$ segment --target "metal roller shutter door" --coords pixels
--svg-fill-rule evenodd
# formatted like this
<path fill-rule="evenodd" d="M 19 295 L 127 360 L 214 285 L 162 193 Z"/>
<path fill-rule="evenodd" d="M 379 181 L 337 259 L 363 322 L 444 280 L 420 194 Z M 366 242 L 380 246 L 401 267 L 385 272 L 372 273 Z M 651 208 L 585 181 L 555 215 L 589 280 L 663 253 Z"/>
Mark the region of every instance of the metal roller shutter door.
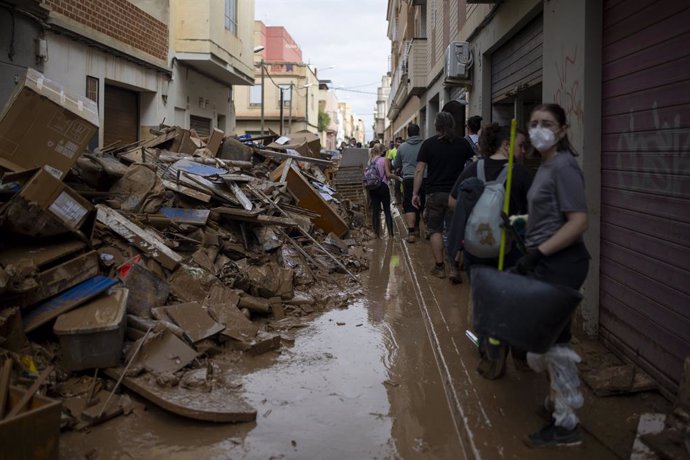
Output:
<path fill-rule="evenodd" d="M 139 133 L 139 126 L 138 93 L 115 86 L 105 85 L 104 112 L 104 146 L 114 145 L 118 146 L 122 146 L 134 143 L 138 141 Z"/>
<path fill-rule="evenodd" d="M 492 56 L 491 73 L 491 86 L 492 102 L 497 102 L 529 87 L 536 85 L 542 81 L 542 65 L 543 15 L 539 15 L 529 23 L 505 44 L 495 51 Z"/>
<path fill-rule="evenodd" d="M 680 379 L 683 361 L 690 353 L 690 48 L 690 2 L 640 0 L 607 0 L 604 5 L 602 107 L 602 150 L 600 330 L 603 339 L 630 357 L 671 391 L 675 391 Z"/>

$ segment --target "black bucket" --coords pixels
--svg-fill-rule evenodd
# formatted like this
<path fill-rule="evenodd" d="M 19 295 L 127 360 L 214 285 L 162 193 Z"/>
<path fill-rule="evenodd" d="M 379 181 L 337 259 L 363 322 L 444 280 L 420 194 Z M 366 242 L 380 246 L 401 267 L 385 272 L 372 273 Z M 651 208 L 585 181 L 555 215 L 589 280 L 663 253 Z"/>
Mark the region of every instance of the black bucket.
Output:
<path fill-rule="evenodd" d="M 509 272 L 500 272 L 491 267 L 478 265 L 472 267 L 471 280 L 474 326 L 478 334 L 499 339 L 517 348 L 537 353 L 544 353 L 553 345 L 571 318 L 582 297 L 579 292 L 569 287 L 557 285 Z"/>

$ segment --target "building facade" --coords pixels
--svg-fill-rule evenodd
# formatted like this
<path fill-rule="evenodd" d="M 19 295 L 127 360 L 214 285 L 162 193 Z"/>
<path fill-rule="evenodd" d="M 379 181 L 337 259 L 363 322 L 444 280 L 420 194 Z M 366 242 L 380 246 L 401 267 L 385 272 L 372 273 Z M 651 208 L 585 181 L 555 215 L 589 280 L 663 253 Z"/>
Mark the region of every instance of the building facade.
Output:
<path fill-rule="evenodd" d="M 381 77 L 381 86 L 377 88 L 377 95 L 376 106 L 374 110 L 374 121 L 373 132 L 374 138 L 383 141 L 387 134 L 390 125 L 390 121 L 387 115 L 388 97 L 389 99 L 391 77 L 389 73 Z"/>
<path fill-rule="evenodd" d="M 254 54 L 253 86 L 237 89 L 235 101 L 238 134 L 247 134 L 258 135 L 270 132 L 280 134 L 301 131 L 318 132 L 319 86 L 317 71 L 314 67 L 303 62 L 301 50 L 285 28 L 280 26 L 266 26 L 260 21 L 254 21 L 254 47 L 261 50 Z"/>
<path fill-rule="evenodd" d="M 123 146 L 151 136 L 149 129 L 164 123 L 196 128 L 202 136 L 214 128 L 230 131 L 234 129 L 232 90 L 234 86 L 251 84 L 253 72 L 251 58 L 252 30 L 242 25 L 254 19 L 254 1 L 240 2 L 235 1 L 221 2 L 181 0 L 120 0 L 85 2 L 74 0 L 48 0 L 42 1 L 18 0 L 12 2 L 15 7 L 0 6 L 0 28 L 10 31 L 9 23 L 15 23 L 14 43 L 20 46 L 11 62 L 0 62 L 0 99 L 2 104 L 9 97 L 16 77 L 27 67 L 36 68 L 48 78 L 62 84 L 67 92 L 88 97 L 97 103 L 101 122 L 97 138 L 92 141 L 91 147 Z M 3 42 L 4 51 L 9 51 L 11 44 Z"/>
<path fill-rule="evenodd" d="M 479 114 L 485 121 L 506 124 L 514 117 L 524 129 L 532 108 L 543 102 L 556 102 L 565 108 L 569 121 L 569 134 L 585 174 L 590 223 L 585 239 L 592 259 L 577 323 L 588 333 L 598 335 L 612 348 L 650 373 L 669 391 L 676 391 L 685 358 L 690 355 L 690 292 L 687 281 L 690 270 L 690 198 L 687 185 L 690 174 L 690 48 L 684 45 L 690 31 L 690 6 L 685 2 L 537 0 L 494 1 L 446 0 L 388 0 L 388 16 L 392 69 L 388 114 L 395 134 L 401 133 L 407 123 L 415 120 L 429 137 L 436 113 L 448 100 L 465 102 L 467 116 Z"/>

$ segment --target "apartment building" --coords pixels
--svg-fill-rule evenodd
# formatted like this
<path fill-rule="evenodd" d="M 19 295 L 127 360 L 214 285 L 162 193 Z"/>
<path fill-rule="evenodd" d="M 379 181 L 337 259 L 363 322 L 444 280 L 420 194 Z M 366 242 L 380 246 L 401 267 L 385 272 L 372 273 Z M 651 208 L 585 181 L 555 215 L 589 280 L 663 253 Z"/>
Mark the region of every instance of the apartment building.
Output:
<path fill-rule="evenodd" d="M 324 127 L 320 125 L 320 129 L 321 143 L 322 147 L 327 150 L 334 150 L 338 148 L 337 136 L 338 130 L 338 100 L 334 91 L 330 89 L 331 80 L 320 80 L 319 85 L 319 112 L 324 114 L 327 122 Z"/>
<path fill-rule="evenodd" d="M 267 26 L 260 21 L 254 21 L 254 46 L 257 51 L 254 55 L 253 87 L 239 88 L 236 92 L 235 102 L 237 121 L 237 132 L 241 134 L 247 133 L 255 135 L 270 132 L 281 134 L 305 130 L 318 133 L 319 85 L 316 68 L 304 62 L 301 49 L 283 26 Z"/>
<path fill-rule="evenodd" d="M 3 41 L 0 47 L 7 58 L 0 61 L 0 105 L 7 100 L 16 80 L 28 66 L 36 68 L 48 78 L 62 84 L 67 92 L 88 97 L 98 104 L 100 128 L 90 147 L 125 145 L 150 136 L 149 129 L 163 123 L 195 128 L 202 135 L 217 127 L 225 131 L 234 131 L 233 88 L 239 85 L 250 85 L 253 79 L 252 56 L 252 29 L 244 25 L 253 23 L 254 1 L 134 0 L 96 0 L 87 2 L 76 0 L 11 0 L 0 4 L 0 29 L 13 32 L 10 42 Z"/>
<path fill-rule="evenodd" d="M 381 85 L 377 89 L 377 96 L 376 105 L 374 111 L 374 125 L 373 127 L 374 139 L 382 140 L 390 138 L 392 133 L 388 132 L 390 125 L 390 121 L 387 116 L 387 111 L 388 99 L 390 92 L 391 77 L 389 73 L 381 77 Z"/>
<path fill-rule="evenodd" d="M 590 227 L 585 237 L 592 259 L 578 322 L 588 333 L 597 334 L 621 355 L 643 367 L 671 392 L 678 386 L 684 360 L 690 353 L 690 321 L 688 275 L 690 271 L 690 195 L 686 186 L 689 176 L 690 118 L 690 49 L 685 44 L 690 33 L 690 6 L 687 2 L 538 0 L 491 1 L 485 0 L 388 0 L 388 34 L 391 40 L 392 73 L 388 112 L 395 135 L 411 121 L 419 122 L 427 136 L 433 133 L 432 124 L 438 109 L 451 99 L 467 103 L 467 116 L 478 114 L 488 121 L 506 124 L 514 117 L 523 129 L 533 106 L 543 102 L 557 102 L 566 109 L 569 120 L 569 138 L 577 151 L 586 179 Z"/>

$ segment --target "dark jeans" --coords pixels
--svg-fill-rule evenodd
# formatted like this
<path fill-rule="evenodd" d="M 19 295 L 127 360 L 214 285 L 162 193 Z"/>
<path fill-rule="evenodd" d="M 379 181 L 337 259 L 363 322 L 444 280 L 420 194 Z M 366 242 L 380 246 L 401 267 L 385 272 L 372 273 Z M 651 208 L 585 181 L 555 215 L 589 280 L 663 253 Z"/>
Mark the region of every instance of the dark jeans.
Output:
<path fill-rule="evenodd" d="M 554 284 L 563 285 L 576 290 L 580 289 L 586 278 L 588 272 L 590 256 L 583 242 L 578 242 L 556 253 L 541 259 L 534 272 L 535 278 L 544 281 Z M 568 343 L 571 339 L 571 322 L 569 322 L 560 335 L 555 343 Z"/>
<path fill-rule="evenodd" d="M 393 223 L 390 205 L 391 202 L 388 184 L 382 183 L 377 189 L 369 190 L 370 201 L 372 212 L 372 219 L 373 231 L 379 237 L 381 232 L 380 223 L 380 213 L 382 208 L 384 214 L 389 236 L 393 236 Z"/>

